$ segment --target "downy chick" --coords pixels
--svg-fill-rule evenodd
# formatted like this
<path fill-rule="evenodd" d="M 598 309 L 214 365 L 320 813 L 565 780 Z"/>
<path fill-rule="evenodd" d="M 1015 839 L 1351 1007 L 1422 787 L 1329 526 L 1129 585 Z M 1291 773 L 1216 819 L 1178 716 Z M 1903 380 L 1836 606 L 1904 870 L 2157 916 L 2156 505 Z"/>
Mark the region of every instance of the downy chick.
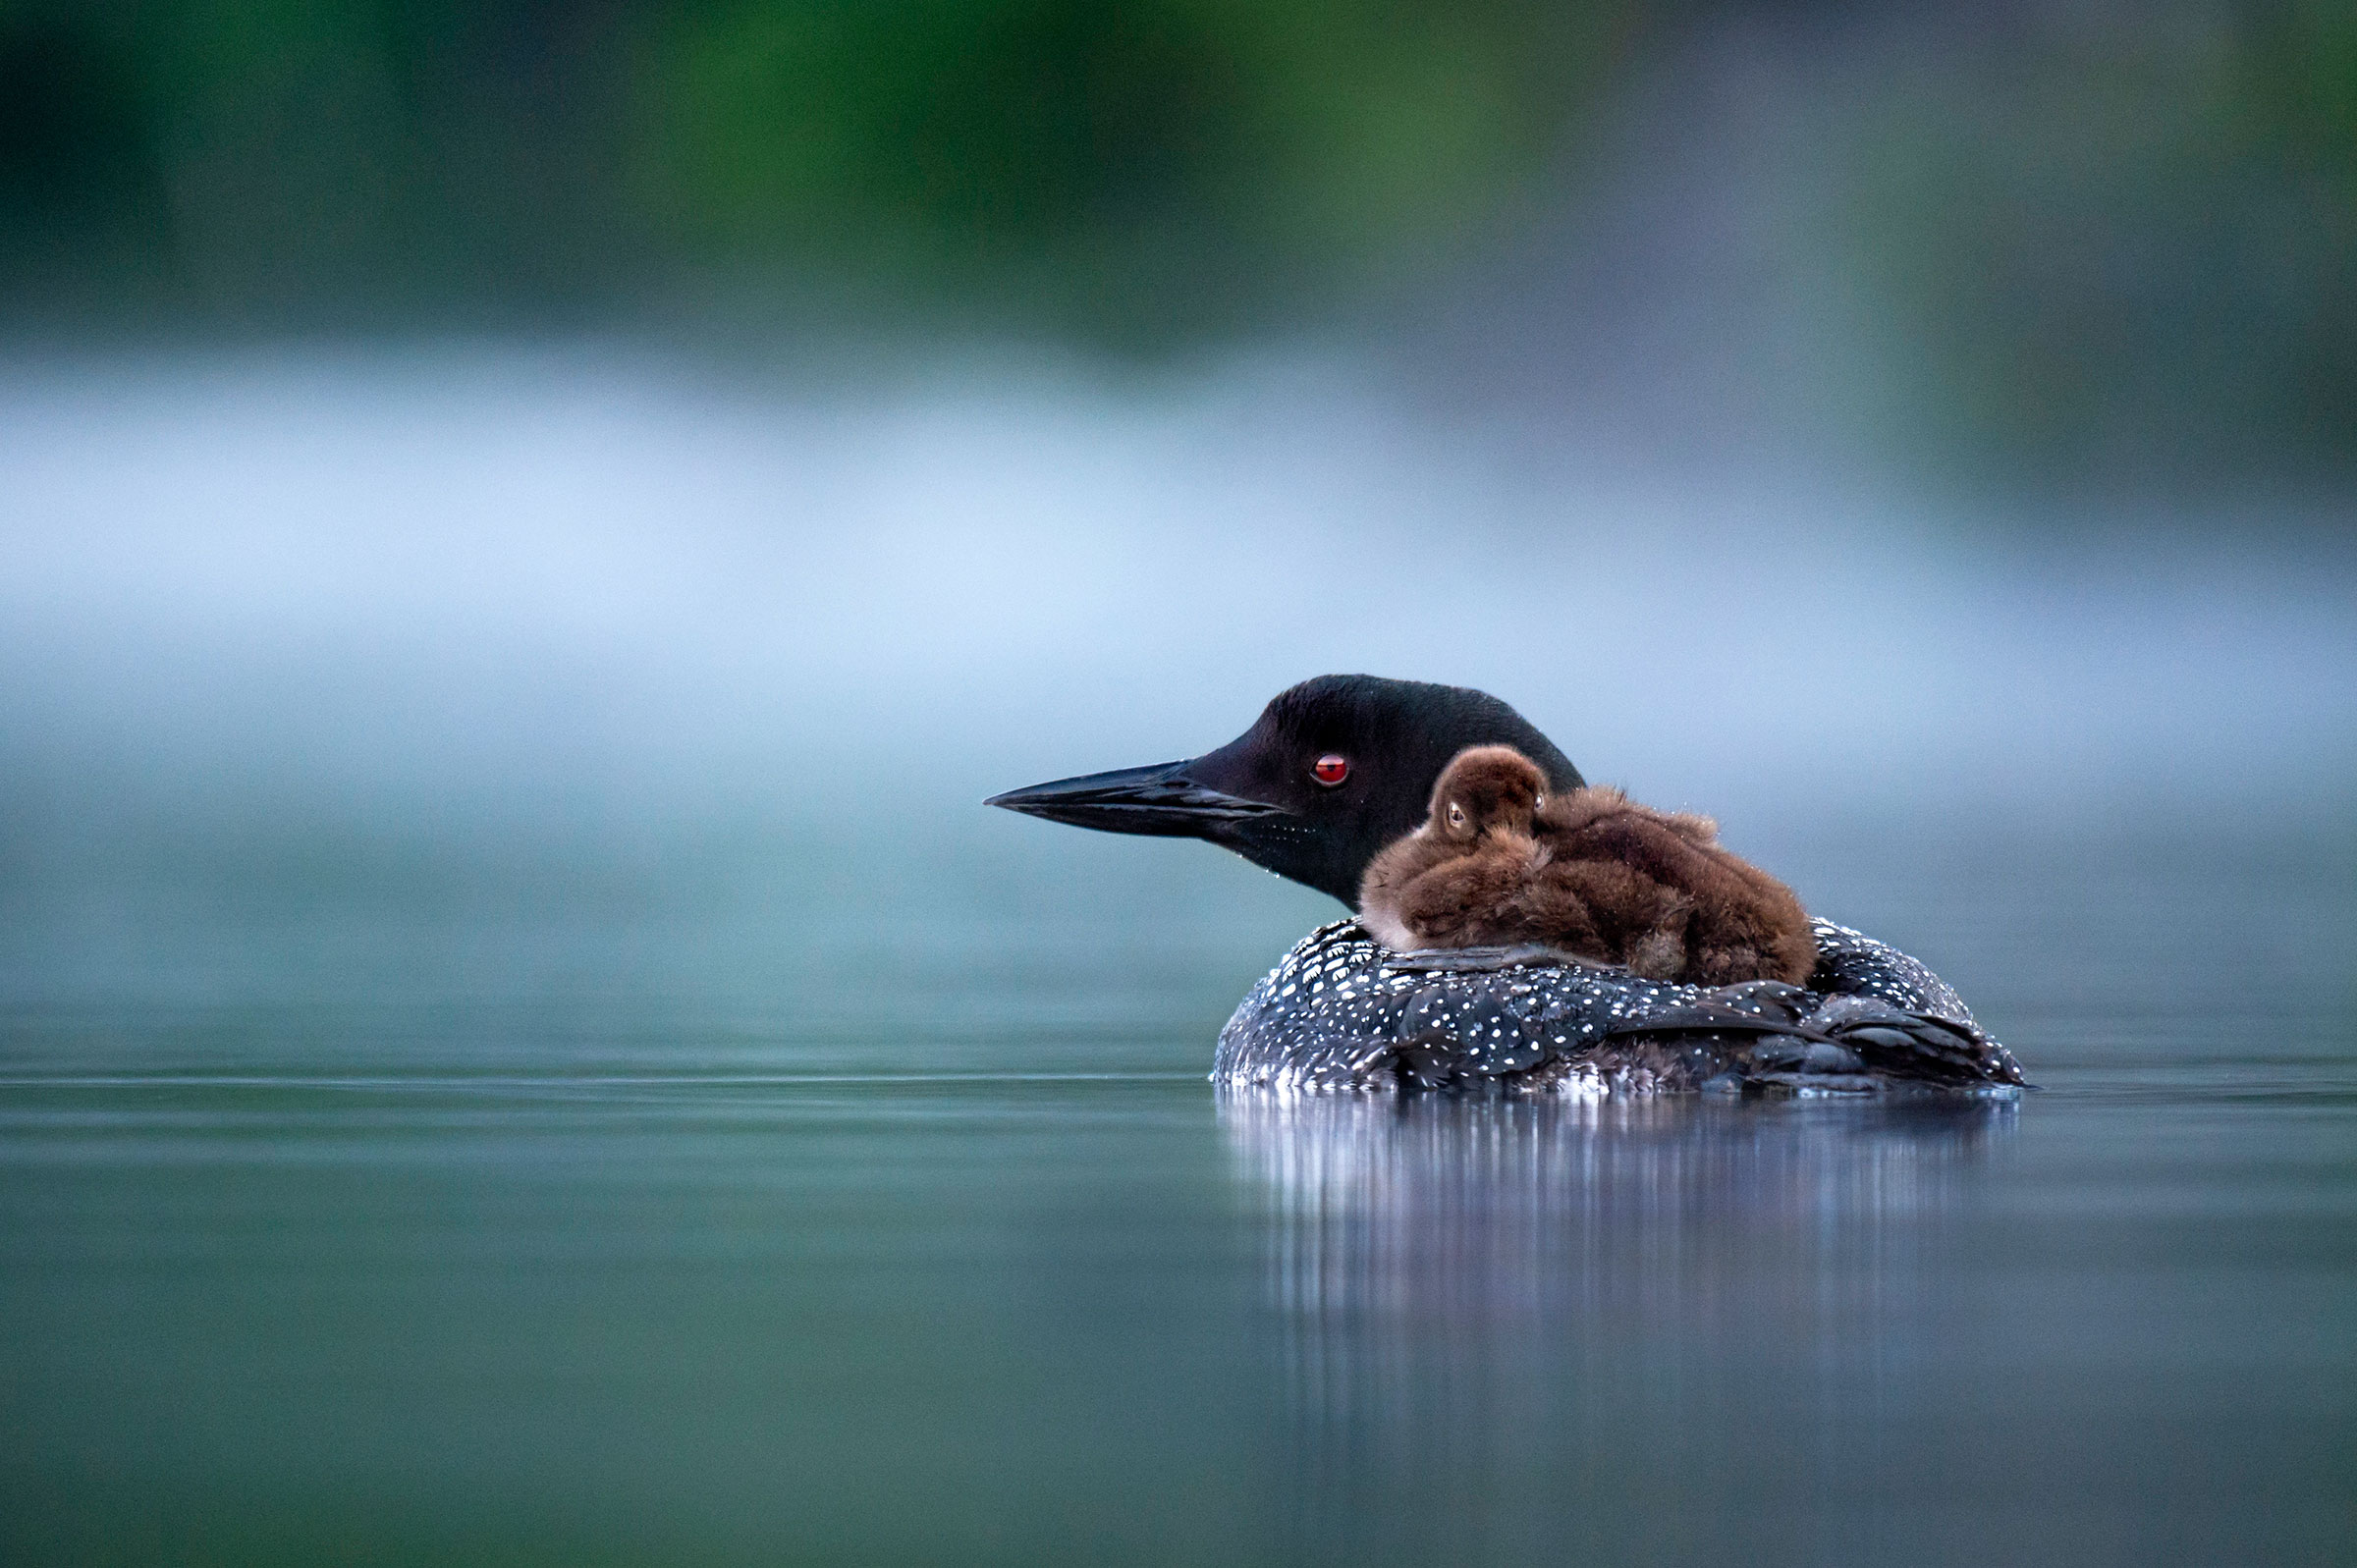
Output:
<path fill-rule="evenodd" d="M 1379 941 L 1398 950 L 1541 942 L 1585 957 L 1623 964 L 1640 977 L 1714 986 L 1767 978 L 1803 984 L 1814 966 L 1815 948 L 1807 915 L 1786 886 L 1718 845 L 1716 825 L 1706 817 L 1657 812 L 1609 787 L 1586 787 L 1550 795 L 1542 771 L 1510 746 L 1481 746 L 1458 753 L 1436 784 L 1426 823 L 1378 853 L 1362 881 L 1360 920 Z"/>

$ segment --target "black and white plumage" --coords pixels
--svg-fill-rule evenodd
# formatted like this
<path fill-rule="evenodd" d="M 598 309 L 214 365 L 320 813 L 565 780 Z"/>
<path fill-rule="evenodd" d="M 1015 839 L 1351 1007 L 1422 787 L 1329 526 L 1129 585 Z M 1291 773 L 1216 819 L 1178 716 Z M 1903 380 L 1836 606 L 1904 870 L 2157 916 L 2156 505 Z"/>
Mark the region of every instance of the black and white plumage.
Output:
<path fill-rule="evenodd" d="M 2024 1080 L 2010 1054 L 1981 1031 L 1956 994 L 1916 959 L 1845 928 L 1813 921 L 1819 960 L 1805 987 L 1766 981 L 1710 989 L 1643 979 L 1547 947 L 1466 948 L 1401 953 L 1383 948 L 1354 918 L 1311 933 L 1248 995 L 1221 1035 L 1213 1077 L 1225 1085 L 1318 1089 L 1510 1088 L 1573 1093 L 1717 1091 L 1855 1093 L 1904 1089 L 2011 1094 Z M 1509 746 L 1538 766 L 1555 791 L 1576 790 L 1586 783 L 1566 756 L 1509 706 L 1481 691 L 1361 676 L 1322 676 L 1279 694 L 1245 734 L 1194 759 L 1054 781 L 993 797 L 989 805 L 1103 832 L 1202 838 L 1355 907 L 1369 863 L 1422 821 L 1442 771 L 1469 746 Z"/>
<path fill-rule="evenodd" d="M 1220 1036 L 1213 1078 L 1224 1085 L 1306 1090 L 1489 1088 L 1580 1095 L 1687 1092 L 1843 1094 L 1921 1090 L 2011 1095 L 2024 1080 L 2008 1051 L 1982 1032 L 1957 995 L 1918 960 L 1847 928 L 1815 921 L 1820 961 L 1807 989 L 1764 981 L 1715 990 L 1647 980 L 1543 948 L 1470 948 L 1395 954 L 1347 919 L 1313 931 L 1247 995 Z"/>

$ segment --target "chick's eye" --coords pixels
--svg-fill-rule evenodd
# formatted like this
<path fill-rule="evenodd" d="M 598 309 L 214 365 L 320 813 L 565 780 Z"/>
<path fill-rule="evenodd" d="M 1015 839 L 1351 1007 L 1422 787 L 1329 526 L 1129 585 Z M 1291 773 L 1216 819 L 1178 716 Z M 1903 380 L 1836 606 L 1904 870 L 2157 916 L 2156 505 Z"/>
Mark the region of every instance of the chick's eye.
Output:
<path fill-rule="evenodd" d="M 1349 760 L 1339 754 L 1325 754 L 1317 759 L 1311 771 L 1316 782 L 1327 786 L 1339 785 L 1347 778 L 1349 771 Z"/>

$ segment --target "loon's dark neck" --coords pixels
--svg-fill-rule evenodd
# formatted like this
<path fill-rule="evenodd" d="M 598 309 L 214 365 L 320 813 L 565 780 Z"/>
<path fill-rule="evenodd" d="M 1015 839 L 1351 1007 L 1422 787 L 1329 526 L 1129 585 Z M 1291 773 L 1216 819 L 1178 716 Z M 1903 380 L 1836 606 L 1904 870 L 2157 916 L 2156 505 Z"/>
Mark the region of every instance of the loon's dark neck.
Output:
<path fill-rule="evenodd" d="M 992 797 L 988 804 L 1100 831 L 1203 838 L 1355 907 L 1360 881 L 1374 854 L 1423 821 L 1434 784 L 1451 760 L 1469 745 L 1511 745 L 1540 766 L 1557 791 L 1579 788 L 1585 782 L 1566 756 L 1506 702 L 1472 689 L 1361 676 L 1324 676 L 1294 685 L 1272 700 L 1252 727 L 1233 741 L 1190 760 L 1060 780 Z"/>

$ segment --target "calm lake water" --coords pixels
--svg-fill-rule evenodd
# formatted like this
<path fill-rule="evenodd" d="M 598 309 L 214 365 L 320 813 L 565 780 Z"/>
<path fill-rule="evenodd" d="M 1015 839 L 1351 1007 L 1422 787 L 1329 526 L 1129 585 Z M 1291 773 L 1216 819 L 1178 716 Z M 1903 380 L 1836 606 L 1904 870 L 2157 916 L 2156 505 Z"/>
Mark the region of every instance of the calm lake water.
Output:
<path fill-rule="evenodd" d="M 1874 925 L 1939 959 L 2045 1087 L 2014 1106 L 1255 1100 L 1205 1083 L 1213 1032 L 1242 986 L 1321 906 L 1201 847 L 1102 839 L 1009 820 L 927 874 L 968 892 L 926 907 L 835 894 L 836 921 L 773 904 L 699 916 L 448 908 L 429 895 L 359 909 L 224 883 L 13 926 L 0 1113 L 2 1556 L 22 1562 L 1956 1562 L 2350 1561 L 2357 1538 L 2357 861 L 2345 827 L 2227 841 L 2162 830 L 1918 838 L 1906 876 L 1848 841 L 1795 839 L 1779 860 L 1831 910 Z M 769 869 L 789 887 L 851 885 L 791 857 Z"/>

